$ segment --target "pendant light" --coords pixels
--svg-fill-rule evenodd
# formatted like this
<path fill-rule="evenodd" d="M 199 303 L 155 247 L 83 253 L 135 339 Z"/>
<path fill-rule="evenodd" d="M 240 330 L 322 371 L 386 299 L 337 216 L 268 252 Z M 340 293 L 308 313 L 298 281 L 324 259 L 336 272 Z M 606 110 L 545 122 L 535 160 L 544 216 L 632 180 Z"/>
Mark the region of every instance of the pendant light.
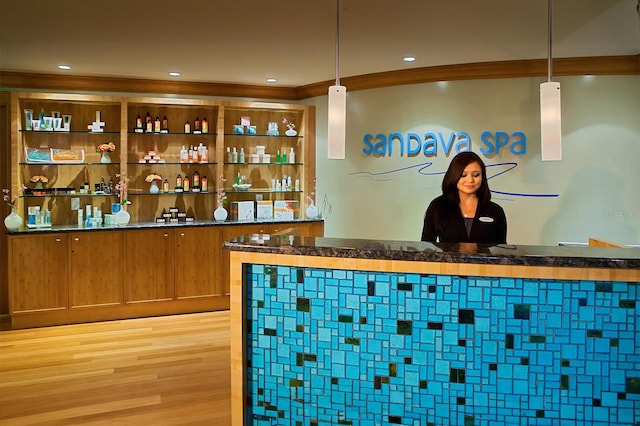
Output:
<path fill-rule="evenodd" d="M 540 106 L 541 128 L 541 153 L 542 161 L 557 161 L 562 160 L 562 143 L 561 120 L 561 98 L 560 83 L 552 81 L 552 0 L 548 0 L 548 77 L 547 82 L 540 84 Z"/>
<path fill-rule="evenodd" d="M 328 96 L 328 131 L 327 135 L 328 155 L 328 159 L 345 159 L 346 125 L 346 87 L 340 85 L 339 72 L 339 43 L 340 21 L 340 0 L 336 0 L 336 45 L 335 49 L 336 57 L 336 76 L 335 85 L 329 87 Z"/>

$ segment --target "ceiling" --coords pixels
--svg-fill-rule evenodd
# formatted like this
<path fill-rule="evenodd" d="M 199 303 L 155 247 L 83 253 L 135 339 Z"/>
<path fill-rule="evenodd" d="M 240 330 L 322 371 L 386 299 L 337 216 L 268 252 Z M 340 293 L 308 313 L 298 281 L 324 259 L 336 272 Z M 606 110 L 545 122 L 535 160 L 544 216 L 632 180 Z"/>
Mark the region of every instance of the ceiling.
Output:
<path fill-rule="evenodd" d="M 181 0 L 154 0 L 145 2 L 125 0 L 66 0 L 27 2 L 20 0 L 0 0 L 0 71 L 8 71 L 156 79 L 167 80 L 169 71 L 180 71 L 182 81 L 266 85 L 265 78 L 278 78 L 277 86 L 296 87 L 335 79 L 336 0 Z M 547 0 L 340 0 L 340 78 L 403 69 L 478 62 L 547 58 Z M 554 0 L 553 5 L 553 58 L 640 54 L 640 20 L 637 0 Z M 418 58 L 414 63 L 403 63 L 402 58 L 408 55 Z M 57 70 L 59 64 L 71 65 L 71 71 Z"/>

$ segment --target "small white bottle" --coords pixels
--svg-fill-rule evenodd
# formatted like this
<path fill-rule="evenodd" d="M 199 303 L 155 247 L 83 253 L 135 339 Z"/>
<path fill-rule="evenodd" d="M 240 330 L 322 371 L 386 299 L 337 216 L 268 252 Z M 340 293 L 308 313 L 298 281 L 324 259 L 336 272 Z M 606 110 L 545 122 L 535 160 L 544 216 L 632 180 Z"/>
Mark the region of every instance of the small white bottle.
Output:
<path fill-rule="evenodd" d="M 237 163 L 238 161 L 238 154 L 236 149 L 234 146 L 232 154 L 232 163 Z"/>
<path fill-rule="evenodd" d="M 238 158 L 240 158 L 239 162 L 241 163 L 245 163 L 245 154 L 244 149 L 242 146 L 240 153 L 240 157 Z"/>
<path fill-rule="evenodd" d="M 232 153 L 231 155 L 230 147 L 226 147 L 227 159 L 227 163 L 232 163 Z"/>
<path fill-rule="evenodd" d="M 290 150 L 288 158 L 288 160 L 290 164 L 294 164 L 295 162 L 295 153 L 293 147 L 291 147 Z"/>
<path fill-rule="evenodd" d="M 188 163 L 189 159 L 189 154 L 185 146 L 183 145 L 181 150 L 180 153 L 180 162 L 183 163 Z"/>

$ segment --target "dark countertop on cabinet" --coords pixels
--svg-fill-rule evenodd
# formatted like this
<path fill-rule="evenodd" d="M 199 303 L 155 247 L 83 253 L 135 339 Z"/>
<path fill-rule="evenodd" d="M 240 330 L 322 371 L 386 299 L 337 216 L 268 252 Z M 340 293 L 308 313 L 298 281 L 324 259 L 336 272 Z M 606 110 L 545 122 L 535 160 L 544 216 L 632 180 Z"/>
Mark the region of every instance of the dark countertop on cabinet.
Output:
<path fill-rule="evenodd" d="M 434 262 L 530 266 L 630 269 L 640 269 L 640 248 L 613 248 L 521 245 L 477 245 L 472 243 L 452 244 L 430 243 L 426 242 L 308 237 L 299 237 L 291 235 L 254 235 L 239 237 L 223 243 L 223 248 L 232 251 L 256 252 L 277 254 L 349 258 Z"/>
<path fill-rule="evenodd" d="M 322 219 L 295 219 L 291 220 L 261 220 L 231 221 L 199 220 L 192 222 L 164 223 L 148 222 L 132 222 L 124 226 L 110 226 L 88 227 L 73 225 L 60 225 L 49 227 L 21 229 L 17 231 L 5 231 L 9 235 L 23 235 L 68 232 L 94 232 L 103 231 L 126 230 L 157 229 L 171 228 L 223 226 L 258 225 L 263 224 L 268 225 L 289 224 L 293 225 L 301 223 L 322 222 Z"/>

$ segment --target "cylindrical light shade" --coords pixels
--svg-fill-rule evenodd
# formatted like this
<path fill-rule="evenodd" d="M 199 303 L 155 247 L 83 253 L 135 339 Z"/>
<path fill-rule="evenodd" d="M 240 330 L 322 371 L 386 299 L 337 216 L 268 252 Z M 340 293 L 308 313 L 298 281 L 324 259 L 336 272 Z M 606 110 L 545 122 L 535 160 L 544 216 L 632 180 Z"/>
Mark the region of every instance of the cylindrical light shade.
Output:
<path fill-rule="evenodd" d="M 561 120 L 561 97 L 560 84 L 557 82 L 545 82 L 540 85 L 540 105 L 541 127 L 541 155 L 543 161 L 557 161 L 562 160 L 562 143 Z"/>
<path fill-rule="evenodd" d="M 328 94 L 328 132 L 327 136 L 328 142 L 328 159 L 345 159 L 346 125 L 346 87 L 342 86 L 330 86 Z"/>

